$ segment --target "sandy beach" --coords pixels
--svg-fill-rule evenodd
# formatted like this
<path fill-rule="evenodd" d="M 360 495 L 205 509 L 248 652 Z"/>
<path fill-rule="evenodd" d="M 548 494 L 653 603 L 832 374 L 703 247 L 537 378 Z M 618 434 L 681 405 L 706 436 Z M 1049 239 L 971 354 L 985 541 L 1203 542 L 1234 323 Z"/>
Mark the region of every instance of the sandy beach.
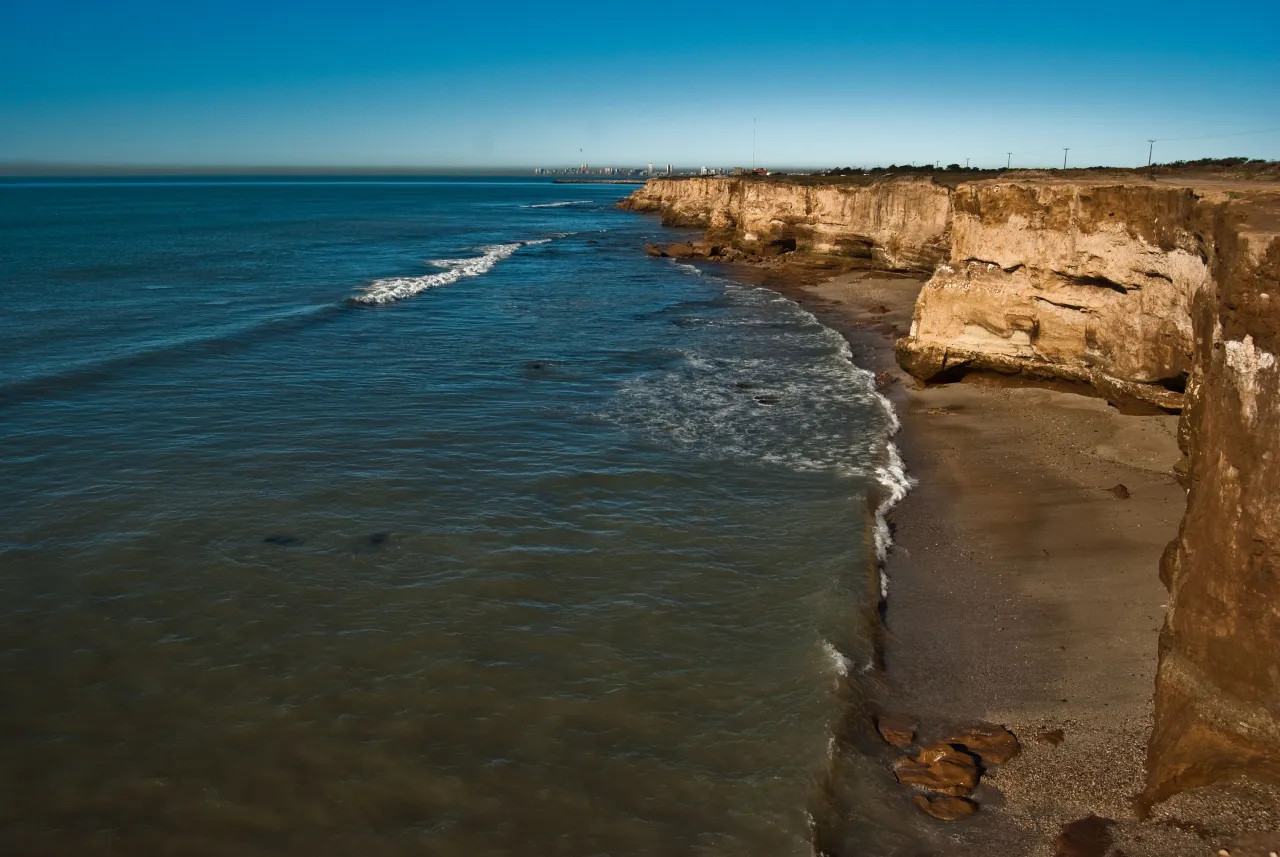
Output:
<path fill-rule="evenodd" d="M 961 823 L 934 822 L 937 854 L 1050 854 L 1203 855 L 1231 845 L 1233 855 L 1267 853 L 1272 840 L 1239 841 L 1242 832 L 1280 829 L 1280 803 L 1275 792 L 1255 784 L 1191 791 L 1158 806 L 1142 821 L 1133 800 L 1142 787 L 1146 739 L 1150 733 L 1158 638 L 1168 596 L 1156 573 L 1161 553 L 1177 529 L 1186 495 L 1172 473 L 1179 459 L 1176 415 L 1124 415 L 1102 399 L 1060 389 L 1013 386 L 991 379 L 923 388 L 893 364 L 891 340 L 907 331 L 921 280 L 853 272 L 807 284 L 780 275 L 766 279 L 849 338 L 858 363 L 878 371 L 904 423 L 898 442 L 917 487 L 891 515 L 896 544 L 889 559 L 883 706 L 917 721 L 922 740 L 942 738 L 946 728 L 978 720 L 1006 725 L 1021 739 L 1021 754 L 986 773 L 974 797 L 981 811 Z M 1058 841 L 1063 825 L 1092 815 L 1106 819 L 1107 845 Z"/>

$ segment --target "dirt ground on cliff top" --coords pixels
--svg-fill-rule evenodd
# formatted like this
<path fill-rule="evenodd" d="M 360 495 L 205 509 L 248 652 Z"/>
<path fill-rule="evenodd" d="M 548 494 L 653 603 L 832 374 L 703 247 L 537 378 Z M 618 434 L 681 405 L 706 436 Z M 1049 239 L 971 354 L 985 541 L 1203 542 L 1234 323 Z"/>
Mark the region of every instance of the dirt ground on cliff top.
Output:
<path fill-rule="evenodd" d="M 1243 784 L 1186 794 L 1157 807 L 1148 821 L 1138 822 L 1131 799 L 1141 789 L 1160 629 L 1167 595 L 1157 576 L 1160 553 L 1175 534 L 1185 506 L 1185 493 L 1169 473 L 1178 458 L 1175 416 L 1123 416 L 1103 400 L 1061 391 L 975 382 L 921 389 L 893 365 L 887 343 L 907 330 L 921 281 L 866 273 L 848 274 L 817 284 L 771 282 L 848 336 L 858 362 L 897 377 L 889 392 L 905 423 L 899 441 L 909 470 L 920 483 L 893 514 L 896 544 L 888 569 L 887 706 L 918 718 L 925 736 L 945 724 L 979 719 L 1006 724 L 1022 739 L 1022 755 L 988 774 L 975 797 L 982 809 L 973 819 L 956 823 L 923 821 L 937 854 L 1051 855 L 1060 826 L 1093 813 L 1118 822 L 1110 828 L 1114 847 L 1129 856 L 1214 854 L 1245 831 L 1280 831 L 1280 793 Z M 1060 744 L 1047 741 L 1052 730 L 1063 730 Z M 1236 857 L 1258 848 L 1235 847 Z"/>
<path fill-rule="evenodd" d="M 745 175 L 726 178 L 755 183 L 775 183 L 814 186 L 828 185 L 865 186 L 884 181 L 931 180 L 940 185 L 953 188 L 962 183 L 1032 180 L 1038 183 L 1071 183 L 1165 184 L 1191 188 L 1253 190 L 1280 190 L 1280 163 L 1273 163 L 1228 170 L 1186 168 L 1158 165 L 1153 169 L 1102 167 L 1059 169 L 934 169 L 926 167 L 905 167 L 892 171 L 858 172 L 836 175 L 797 173 L 778 173 L 766 176 Z"/>

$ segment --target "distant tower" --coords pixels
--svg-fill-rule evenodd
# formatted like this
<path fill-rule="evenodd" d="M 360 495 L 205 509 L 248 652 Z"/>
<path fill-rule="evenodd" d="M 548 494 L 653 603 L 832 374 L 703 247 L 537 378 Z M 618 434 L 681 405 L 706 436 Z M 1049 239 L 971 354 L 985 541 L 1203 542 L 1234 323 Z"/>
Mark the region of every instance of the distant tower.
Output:
<path fill-rule="evenodd" d="M 654 166 L 652 162 L 649 162 L 647 170 L 648 174 L 652 175 L 654 172 Z"/>
<path fill-rule="evenodd" d="M 673 173 L 673 166 L 670 164 L 666 164 L 666 175 L 670 177 Z"/>

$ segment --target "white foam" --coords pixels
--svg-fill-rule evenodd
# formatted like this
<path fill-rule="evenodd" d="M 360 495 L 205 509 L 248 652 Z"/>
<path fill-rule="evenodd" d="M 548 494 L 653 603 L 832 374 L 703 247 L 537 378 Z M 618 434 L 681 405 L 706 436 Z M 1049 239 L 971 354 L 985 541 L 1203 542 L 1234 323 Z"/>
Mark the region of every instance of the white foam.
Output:
<path fill-rule="evenodd" d="M 431 260 L 427 263 L 443 270 L 438 273 L 417 277 L 400 277 L 375 280 L 359 295 L 352 299 L 358 303 L 371 304 L 384 304 L 404 299 L 429 289 L 451 284 L 465 278 L 479 276 L 489 271 L 500 261 L 510 256 L 523 246 L 546 243 L 552 239 L 540 239 L 479 247 L 482 256 L 468 258 Z"/>
<path fill-rule="evenodd" d="M 543 208 L 553 208 L 577 205 L 591 204 L 592 200 L 575 200 L 573 201 L 562 201 L 546 203 L 532 204 L 523 207 L 536 209 Z"/>
<path fill-rule="evenodd" d="M 834 671 L 841 676 L 847 676 L 853 665 L 853 661 L 840 652 L 830 641 L 823 640 L 822 647 L 830 662 Z"/>
<path fill-rule="evenodd" d="M 888 579 L 884 569 L 892 539 L 887 519 L 887 513 L 901 501 L 915 484 L 915 480 L 908 475 L 896 444 L 889 440 L 886 449 L 886 462 L 876 468 L 876 475 L 886 495 L 875 510 L 874 538 L 877 557 L 880 565 L 880 578 L 881 598 L 888 597 Z"/>
<path fill-rule="evenodd" d="M 780 316 L 729 311 L 683 317 L 719 327 L 742 326 L 755 328 L 747 341 L 755 346 L 743 349 L 731 340 L 713 339 L 718 350 L 710 351 L 694 337 L 693 348 L 680 348 L 680 365 L 624 382 L 608 416 L 634 430 L 669 442 L 699 457 L 755 461 L 798 471 L 829 472 L 876 481 L 872 541 L 880 571 L 881 596 L 886 598 L 888 585 L 884 567 L 893 542 L 887 515 L 914 487 L 893 438 L 900 428 L 899 417 L 889 400 L 875 389 L 875 374 L 854 364 L 849 342 L 806 310 L 774 291 L 726 282 L 726 295 L 745 307 L 767 305 L 786 306 L 781 318 L 801 319 L 818 330 L 800 330 L 776 324 Z M 852 414 L 869 407 L 880 414 L 871 431 L 851 433 L 847 426 Z M 830 350 L 810 356 L 802 367 L 776 357 L 808 348 L 814 334 Z M 680 268 L 697 269 L 678 262 Z"/>

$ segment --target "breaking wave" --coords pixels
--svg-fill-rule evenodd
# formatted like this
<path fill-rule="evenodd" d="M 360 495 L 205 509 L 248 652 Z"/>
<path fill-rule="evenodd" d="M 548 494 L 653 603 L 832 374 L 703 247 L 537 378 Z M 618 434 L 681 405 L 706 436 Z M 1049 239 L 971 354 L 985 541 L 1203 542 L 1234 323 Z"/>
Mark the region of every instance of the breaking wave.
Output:
<path fill-rule="evenodd" d="M 416 295 L 423 291 L 451 284 L 465 278 L 479 276 L 488 272 L 500 261 L 510 256 L 524 246 L 547 243 L 552 239 L 547 238 L 503 244 L 489 245 L 478 248 L 483 255 L 469 258 L 443 259 L 432 260 L 427 263 L 443 270 L 439 272 L 418 277 L 399 277 L 374 280 L 361 294 L 350 299 L 351 303 L 371 305 L 391 303 Z"/>
<path fill-rule="evenodd" d="M 545 203 L 530 204 L 524 207 L 533 209 L 566 207 L 567 206 L 591 204 L 593 200 L 576 200 L 572 201 L 561 201 Z"/>

